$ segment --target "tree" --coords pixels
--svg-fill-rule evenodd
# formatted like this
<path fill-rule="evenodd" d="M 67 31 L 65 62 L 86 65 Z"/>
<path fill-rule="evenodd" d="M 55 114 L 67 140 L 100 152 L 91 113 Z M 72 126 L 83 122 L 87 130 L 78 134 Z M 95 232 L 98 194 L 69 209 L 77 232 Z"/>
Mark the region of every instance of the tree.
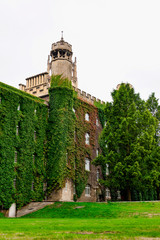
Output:
<path fill-rule="evenodd" d="M 160 190 L 159 192 L 160 184 L 160 107 L 158 101 L 158 99 L 156 98 L 154 93 L 152 93 L 146 102 L 147 107 L 150 111 L 152 115 L 156 119 L 158 123 L 155 134 L 155 146 L 149 159 L 149 171 L 148 175 L 150 176 L 149 181 L 150 179 L 150 182 L 156 190 L 157 194 L 157 199 L 160 199 Z"/>
<path fill-rule="evenodd" d="M 148 156 L 150 156 L 155 145 L 155 133 L 157 125 L 156 119 L 152 116 L 151 112 L 147 109 L 146 104 L 140 97 L 139 94 L 135 94 L 133 88 L 128 84 L 121 84 L 118 90 L 113 90 L 112 95 L 113 101 L 110 103 L 106 103 L 105 109 L 105 113 L 106 125 L 103 130 L 100 137 L 100 144 L 102 152 L 95 160 L 96 165 L 101 165 L 103 169 L 103 173 L 105 173 L 104 169 L 107 163 L 109 166 L 109 170 L 110 174 L 108 176 L 104 176 L 103 184 L 111 189 L 120 190 L 126 193 L 126 199 L 131 201 L 131 190 L 134 189 L 141 190 L 143 187 L 144 175 L 143 177 L 144 170 L 146 167 Z"/>

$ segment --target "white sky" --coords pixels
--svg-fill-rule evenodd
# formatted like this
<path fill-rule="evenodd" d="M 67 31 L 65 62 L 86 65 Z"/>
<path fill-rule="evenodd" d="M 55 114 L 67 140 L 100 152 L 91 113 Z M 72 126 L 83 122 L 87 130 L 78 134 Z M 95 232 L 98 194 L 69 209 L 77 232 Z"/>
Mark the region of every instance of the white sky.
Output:
<path fill-rule="evenodd" d="M 79 88 L 102 100 L 107 101 L 111 100 L 110 93 L 120 82 L 130 82 L 134 87 L 136 92 L 139 92 L 143 99 L 147 99 L 152 92 L 156 92 L 156 97 L 160 98 L 160 0 L 0 0 L 0 81 L 13 86 L 18 87 L 19 82 L 25 84 L 25 78 L 42 72 L 47 70 L 47 57 L 50 52 L 52 42 L 60 40 L 62 29 L 64 32 L 64 40 L 72 45 L 73 57 L 77 56 L 77 64 Z"/>

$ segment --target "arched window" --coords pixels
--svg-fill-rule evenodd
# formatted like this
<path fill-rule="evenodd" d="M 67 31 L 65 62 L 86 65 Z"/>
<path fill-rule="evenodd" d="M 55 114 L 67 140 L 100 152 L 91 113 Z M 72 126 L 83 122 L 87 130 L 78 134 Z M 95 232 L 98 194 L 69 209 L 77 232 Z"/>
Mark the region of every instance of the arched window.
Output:
<path fill-rule="evenodd" d="M 86 113 L 85 116 L 85 120 L 88 121 L 89 121 L 89 113 Z"/>
<path fill-rule="evenodd" d="M 87 184 L 85 188 L 85 196 L 90 196 L 91 188 L 89 184 Z"/>
<path fill-rule="evenodd" d="M 86 133 L 85 136 L 85 144 L 89 145 L 90 143 L 90 138 L 89 133 Z"/>

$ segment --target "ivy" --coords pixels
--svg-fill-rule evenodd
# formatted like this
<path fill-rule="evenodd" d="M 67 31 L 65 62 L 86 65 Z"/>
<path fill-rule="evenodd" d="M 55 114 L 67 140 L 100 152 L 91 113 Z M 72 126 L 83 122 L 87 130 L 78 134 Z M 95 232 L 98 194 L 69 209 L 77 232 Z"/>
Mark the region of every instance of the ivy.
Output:
<path fill-rule="evenodd" d="M 0 95 L 1 99 L 0 110 L 0 205 L 7 210 L 13 202 L 16 202 L 18 207 L 20 207 L 32 200 L 39 201 L 43 199 L 43 183 L 45 175 L 44 166 L 44 144 L 46 137 L 46 124 L 48 111 L 47 110 L 47 106 L 39 99 L 12 87 L 0 83 Z M 37 135 L 36 142 L 34 139 L 34 132 L 35 130 Z M 17 161 L 15 164 L 15 152 L 17 152 Z M 33 155 L 35 155 L 35 160 L 33 163 Z M 34 187 L 32 190 L 32 183 Z M 13 185 L 15 180 L 15 186 Z"/>
<path fill-rule="evenodd" d="M 73 90 L 71 84 L 68 84 L 67 78 L 63 80 L 61 76 L 54 76 L 51 80 L 51 87 L 49 91 L 49 115 L 47 133 L 48 146 L 47 155 L 47 188 L 48 196 L 53 190 L 57 190 L 63 187 L 67 178 L 74 180 L 75 176 L 75 144 L 74 139 L 75 119 L 75 115 L 73 111 Z"/>

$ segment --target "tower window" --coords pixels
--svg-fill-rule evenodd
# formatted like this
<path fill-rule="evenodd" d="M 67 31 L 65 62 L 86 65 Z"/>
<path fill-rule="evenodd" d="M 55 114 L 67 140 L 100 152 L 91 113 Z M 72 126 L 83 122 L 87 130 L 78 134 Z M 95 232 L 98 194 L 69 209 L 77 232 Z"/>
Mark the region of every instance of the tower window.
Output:
<path fill-rule="evenodd" d="M 88 146 L 90 143 L 90 138 L 89 133 L 86 133 L 85 136 L 85 142 Z"/>
<path fill-rule="evenodd" d="M 85 158 L 85 169 L 86 171 L 90 171 L 90 160 L 87 158 Z"/>
<path fill-rule="evenodd" d="M 91 190 L 91 188 L 89 184 L 87 184 L 85 188 L 85 196 L 90 196 Z"/>
<path fill-rule="evenodd" d="M 89 113 L 86 113 L 85 116 L 85 120 L 88 121 L 89 121 Z"/>

